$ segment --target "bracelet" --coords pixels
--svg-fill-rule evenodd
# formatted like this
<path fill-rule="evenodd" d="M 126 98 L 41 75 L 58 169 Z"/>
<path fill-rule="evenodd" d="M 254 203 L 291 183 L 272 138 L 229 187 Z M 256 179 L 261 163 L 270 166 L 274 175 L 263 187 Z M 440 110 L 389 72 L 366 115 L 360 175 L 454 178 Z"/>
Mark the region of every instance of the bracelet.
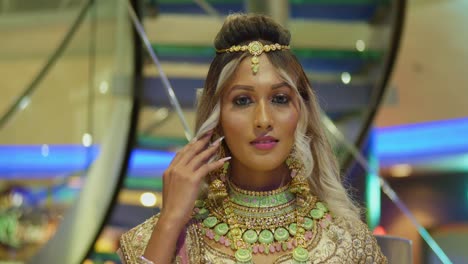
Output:
<path fill-rule="evenodd" d="M 138 263 L 141 264 L 153 264 L 155 263 L 147 259 L 142 255 L 139 257 L 140 262 Z"/>

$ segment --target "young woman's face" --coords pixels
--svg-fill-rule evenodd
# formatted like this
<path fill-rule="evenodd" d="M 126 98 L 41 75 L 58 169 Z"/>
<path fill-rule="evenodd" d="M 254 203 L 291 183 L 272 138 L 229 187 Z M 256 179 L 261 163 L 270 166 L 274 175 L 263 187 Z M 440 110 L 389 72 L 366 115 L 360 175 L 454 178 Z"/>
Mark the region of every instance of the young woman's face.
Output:
<path fill-rule="evenodd" d="M 221 125 L 226 143 L 232 155 L 232 163 L 240 163 L 243 167 L 258 171 L 266 171 L 275 169 L 283 165 L 291 150 L 294 143 L 294 136 L 299 117 L 298 99 L 294 90 L 280 77 L 275 68 L 270 62 L 267 56 L 263 54 L 259 58 L 259 70 L 256 75 L 252 74 L 250 56 L 241 61 L 232 79 L 223 91 L 221 109 Z"/>

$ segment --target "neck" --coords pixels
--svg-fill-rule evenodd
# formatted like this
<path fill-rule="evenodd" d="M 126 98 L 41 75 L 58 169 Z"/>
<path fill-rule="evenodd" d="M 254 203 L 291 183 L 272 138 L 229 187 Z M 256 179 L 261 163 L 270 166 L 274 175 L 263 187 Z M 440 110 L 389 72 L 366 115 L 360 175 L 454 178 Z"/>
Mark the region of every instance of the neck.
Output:
<path fill-rule="evenodd" d="M 242 165 L 237 162 L 233 162 L 230 173 L 230 177 L 232 182 L 237 186 L 245 190 L 254 191 L 268 191 L 277 189 L 289 183 L 289 170 L 285 164 L 281 166 L 272 170 L 263 171 L 261 170 L 256 170 L 248 168 Z"/>

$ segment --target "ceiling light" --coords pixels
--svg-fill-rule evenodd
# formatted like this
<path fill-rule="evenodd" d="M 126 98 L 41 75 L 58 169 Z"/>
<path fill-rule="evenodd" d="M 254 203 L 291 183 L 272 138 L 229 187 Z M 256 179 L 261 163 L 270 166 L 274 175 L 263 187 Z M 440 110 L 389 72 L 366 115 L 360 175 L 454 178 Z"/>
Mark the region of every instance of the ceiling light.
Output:
<path fill-rule="evenodd" d="M 157 198 L 154 193 L 148 192 L 144 192 L 140 197 L 140 201 L 143 206 L 147 207 L 151 207 L 155 205 L 156 205 L 157 199 Z"/>
<path fill-rule="evenodd" d="M 350 73 L 346 72 L 343 72 L 341 75 L 341 79 L 344 84 L 349 84 L 351 80 L 351 76 Z"/>
<path fill-rule="evenodd" d="M 107 81 L 102 81 L 99 86 L 99 91 L 103 94 L 107 93 L 108 89 L 109 89 L 109 85 Z"/>
<path fill-rule="evenodd" d="M 86 147 L 88 147 L 92 145 L 92 137 L 89 133 L 85 133 L 82 138 L 82 144 Z"/>
<path fill-rule="evenodd" d="M 390 171 L 392 176 L 395 177 L 401 178 L 403 177 L 407 177 L 411 174 L 412 170 L 412 167 L 408 164 L 400 164 L 392 167 Z"/>
<path fill-rule="evenodd" d="M 355 45 L 357 50 L 361 52 L 365 51 L 366 47 L 366 45 L 364 41 L 362 40 L 357 40 Z"/>

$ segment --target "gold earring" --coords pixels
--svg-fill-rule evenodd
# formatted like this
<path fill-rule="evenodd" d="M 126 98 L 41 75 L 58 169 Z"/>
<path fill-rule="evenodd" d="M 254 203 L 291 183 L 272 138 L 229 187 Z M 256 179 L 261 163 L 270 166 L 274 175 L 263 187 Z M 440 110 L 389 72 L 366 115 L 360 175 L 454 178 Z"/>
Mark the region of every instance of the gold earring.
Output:
<path fill-rule="evenodd" d="M 310 192 L 310 187 L 308 183 L 304 174 L 305 172 L 304 165 L 298 157 L 297 149 L 294 146 L 292 150 L 286 161 L 286 163 L 289 169 L 291 174 L 290 174 L 292 179 L 290 185 L 290 191 L 296 194 L 298 205 L 305 203 Z"/>
<path fill-rule="evenodd" d="M 229 162 L 225 162 L 223 166 L 219 169 L 210 173 L 209 174 L 211 181 L 208 191 L 208 198 L 212 203 L 217 204 L 221 204 L 228 196 L 227 189 L 225 184 L 228 170 L 229 166 Z M 218 160 L 225 157 L 224 147 L 220 145 L 220 149 L 217 156 Z"/>

